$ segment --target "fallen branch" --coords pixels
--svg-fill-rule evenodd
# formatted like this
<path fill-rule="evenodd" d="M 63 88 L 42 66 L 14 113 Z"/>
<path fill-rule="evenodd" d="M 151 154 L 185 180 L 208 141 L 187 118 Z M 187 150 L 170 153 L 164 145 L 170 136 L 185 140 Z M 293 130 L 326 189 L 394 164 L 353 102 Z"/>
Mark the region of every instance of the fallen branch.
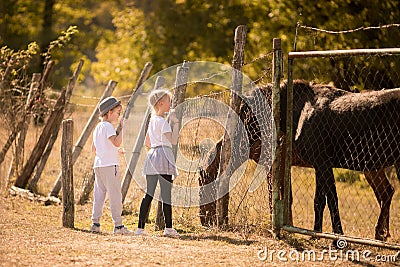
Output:
<path fill-rule="evenodd" d="M 47 206 L 50 205 L 59 205 L 61 204 L 61 200 L 55 197 L 50 196 L 48 197 L 33 193 L 28 190 L 24 189 L 14 186 L 12 186 L 9 190 L 10 195 L 22 197 L 22 198 L 32 200 L 30 201 L 40 202 Z"/>

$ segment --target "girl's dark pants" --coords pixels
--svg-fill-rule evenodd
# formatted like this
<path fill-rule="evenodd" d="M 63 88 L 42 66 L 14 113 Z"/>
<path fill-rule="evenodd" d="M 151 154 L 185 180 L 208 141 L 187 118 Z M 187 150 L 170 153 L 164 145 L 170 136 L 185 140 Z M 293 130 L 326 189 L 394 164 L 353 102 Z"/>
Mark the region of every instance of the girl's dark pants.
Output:
<path fill-rule="evenodd" d="M 165 226 L 167 228 L 172 228 L 172 212 L 171 201 L 172 179 L 172 175 L 163 175 L 146 175 L 146 179 L 147 185 L 146 194 L 141 203 L 139 217 L 138 228 L 144 229 L 147 215 L 151 204 L 158 181 L 160 182 L 160 186 L 162 206 L 163 214 L 164 212 Z"/>

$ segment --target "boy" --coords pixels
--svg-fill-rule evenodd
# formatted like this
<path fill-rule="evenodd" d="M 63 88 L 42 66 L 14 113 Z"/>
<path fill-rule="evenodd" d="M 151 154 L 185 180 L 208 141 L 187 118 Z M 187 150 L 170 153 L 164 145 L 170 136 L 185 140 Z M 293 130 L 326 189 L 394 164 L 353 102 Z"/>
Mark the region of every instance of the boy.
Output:
<path fill-rule="evenodd" d="M 119 148 L 122 142 L 122 129 L 118 136 L 112 123 L 117 123 L 122 109 L 121 102 L 113 97 L 107 97 L 99 104 L 99 111 L 101 120 L 94 130 L 93 135 L 92 151 L 96 153 L 94 163 L 95 182 L 94 189 L 94 198 L 92 214 L 92 225 L 89 231 L 97 233 L 100 232 L 100 221 L 107 191 L 109 196 L 110 208 L 114 226 L 114 234 L 129 234 L 133 233 L 122 224 L 122 196 L 120 184 L 119 156 Z"/>

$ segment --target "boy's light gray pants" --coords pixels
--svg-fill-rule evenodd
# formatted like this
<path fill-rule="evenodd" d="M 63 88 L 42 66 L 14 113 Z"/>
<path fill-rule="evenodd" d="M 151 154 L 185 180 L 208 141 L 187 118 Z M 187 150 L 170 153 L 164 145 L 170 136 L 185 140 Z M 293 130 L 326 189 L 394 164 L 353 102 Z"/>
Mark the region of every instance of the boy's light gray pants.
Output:
<path fill-rule="evenodd" d="M 105 201 L 106 197 L 106 193 L 108 193 L 112 218 L 114 226 L 118 226 L 122 225 L 122 197 L 120 181 L 120 171 L 118 165 L 103 167 L 98 167 L 94 168 L 95 175 L 94 194 L 94 200 L 92 214 L 92 223 L 100 223 L 100 219 L 102 215 L 103 208 Z"/>

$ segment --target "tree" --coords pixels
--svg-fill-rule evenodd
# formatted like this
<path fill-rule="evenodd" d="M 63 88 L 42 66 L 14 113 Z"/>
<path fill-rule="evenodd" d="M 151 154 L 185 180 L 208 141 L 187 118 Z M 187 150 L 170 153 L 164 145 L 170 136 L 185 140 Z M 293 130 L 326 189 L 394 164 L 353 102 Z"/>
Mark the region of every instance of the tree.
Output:
<path fill-rule="evenodd" d="M 140 10 L 133 8 L 128 8 L 122 11 L 116 11 L 113 15 L 114 17 L 113 22 L 116 28 L 114 33 L 110 32 L 104 35 L 102 40 L 99 43 L 96 49 L 96 53 L 97 61 L 92 64 L 92 72 L 93 76 L 98 83 L 112 79 L 118 81 L 119 85 L 117 90 L 120 92 L 130 92 L 134 87 L 142 69 L 146 62 L 150 60 L 149 52 L 149 48 L 147 36 L 143 23 L 145 16 Z"/>
<path fill-rule="evenodd" d="M 150 61 L 154 64 L 153 73 L 184 61 L 206 60 L 227 64 L 231 63 L 234 30 L 238 25 L 246 24 L 248 31 L 244 61 L 249 62 L 263 54 L 270 52 L 273 38 L 281 38 L 284 52 L 293 51 L 295 42 L 297 50 L 314 50 L 389 47 L 395 47 L 400 36 L 399 27 L 393 27 L 382 30 L 361 31 L 351 34 L 331 34 L 307 30 L 303 28 L 296 28 L 297 23 L 322 29 L 338 31 L 400 22 L 400 14 L 397 0 L 376 1 L 372 0 L 356 1 L 341 0 L 324 2 L 313 0 L 308 1 L 298 0 L 265 1 L 261 0 L 220 0 L 216 1 L 194 0 L 155 0 L 151 1 L 139 0 L 107 0 L 99 2 L 95 0 L 82 1 L 72 0 L 59 1 L 55 0 L 38 1 L 18 0 L 0 1 L 0 46 L 6 45 L 13 49 L 21 49 L 34 39 L 44 49 L 47 37 L 65 30 L 71 25 L 76 25 L 80 31 L 67 50 L 53 55 L 57 65 L 54 70 L 55 85 L 65 84 L 64 77 L 68 77 L 71 71 L 69 67 L 80 58 L 85 58 L 84 74 L 87 81 L 93 77 L 100 84 L 111 78 L 120 81 L 118 89 L 122 91 L 130 90 L 134 81 L 146 61 Z M 257 79 L 269 65 L 265 59 L 256 64 L 250 64 L 244 69 L 251 78 Z"/>

